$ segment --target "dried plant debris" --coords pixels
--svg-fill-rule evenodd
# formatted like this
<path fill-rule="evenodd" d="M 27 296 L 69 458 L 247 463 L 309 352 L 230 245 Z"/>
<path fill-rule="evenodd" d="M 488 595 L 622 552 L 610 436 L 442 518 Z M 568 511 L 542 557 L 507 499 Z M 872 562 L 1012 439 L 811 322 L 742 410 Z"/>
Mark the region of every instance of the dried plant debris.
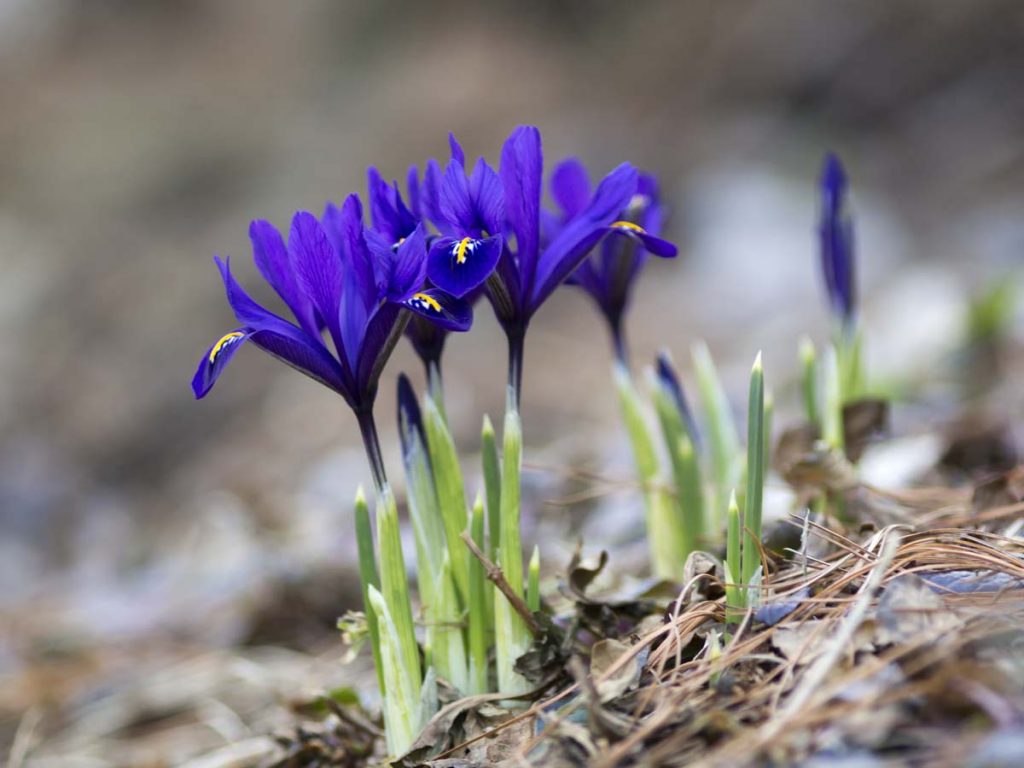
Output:
<path fill-rule="evenodd" d="M 1018 465 L 1011 470 L 988 476 L 979 481 L 975 486 L 972 497 L 972 506 L 975 513 L 980 514 L 996 508 L 1018 505 L 1024 500 L 1024 465 Z"/>
<path fill-rule="evenodd" d="M 816 428 L 810 425 L 787 429 L 780 437 L 772 453 L 774 467 L 785 480 L 800 494 L 823 489 L 833 492 L 842 492 L 857 486 L 856 471 L 845 454 L 822 441 Z"/>
<path fill-rule="evenodd" d="M 1024 643 L 1018 630 L 1024 623 L 1024 541 L 966 529 L 919 531 L 892 525 L 860 541 L 811 525 L 811 534 L 829 543 L 829 557 L 784 562 L 766 581 L 773 595 L 739 624 L 726 624 L 721 602 L 682 594 L 659 619 L 637 621 L 632 632 L 594 639 L 585 653 L 579 642 L 567 646 L 563 687 L 517 711 L 469 699 L 449 706 L 423 741 L 446 746 L 430 765 L 550 765 L 561 766 L 702 765 L 1014 765 L 1006 761 L 1019 747 L 1011 729 L 1024 724 Z M 565 591 L 589 609 L 586 589 L 605 563 L 602 557 L 589 569 L 574 561 Z M 714 577 L 716 560 L 710 555 L 692 567 L 694 577 Z"/>
<path fill-rule="evenodd" d="M 940 463 L 942 468 L 972 476 L 990 474 L 995 471 L 1008 471 L 1018 463 L 1018 455 L 1012 430 L 1005 422 L 987 414 L 968 413 L 961 417 L 948 431 L 947 446 Z"/>
<path fill-rule="evenodd" d="M 616 766 L 869 765 L 978 766 L 1024 764 L 1024 547 L 1024 508 L 1016 498 L 1019 470 L 1001 475 L 1006 493 L 979 512 L 967 488 L 927 488 L 888 492 L 860 487 L 846 498 L 857 519 L 843 522 L 804 512 L 783 520 L 765 542 L 766 570 L 757 605 L 740 617 L 727 617 L 724 605 L 724 570 L 717 551 L 691 553 L 679 582 L 625 580 L 603 552 L 589 558 L 579 549 L 533 619 L 538 632 L 517 665 L 534 689 L 516 698 L 495 694 L 461 698 L 440 680 L 443 704 L 405 756 L 392 763 L 399 766 Z M 70 754 L 104 765 L 135 764 L 150 743 L 178 740 L 177 754 L 203 757 L 180 763 L 194 768 L 350 768 L 388 764 L 370 669 L 361 685 L 344 688 L 361 659 L 343 669 L 330 654 L 331 676 L 323 673 L 324 660 L 291 653 L 177 665 L 130 690 L 65 711 L 63 731 L 26 717 L 12 753 L 23 765 L 58 766 Z M 325 694 L 294 700 L 299 670 L 337 687 Z M 265 679 L 258 703 L 253 685 Z M 887 517 L 899 522 L 863 524 Z"/>
<path fill-rule="evenodd" d="M 845 440 L 845 453 L 848 460 L 854 463 L 859 461 L 868 445 L 887 436 L 889 432 L 889 403 L 885 400 L 877 398 L 863 398 L 844 405 L 842 412 L 842 417 Z"/>
<path fill-rule="evenodd" d="M 277 741 L 283 753 L 267 764 L 267 768 L 313 768 L 317 766 L 337 766 L 341 768 L 354 768 L 365 765 L 374 754 L 377 741 L 382 734 L 378 726 L 368 727 L 346 714 L 344 709 L 339 707 L 321 722 L 301 725 L 291 735 L 279 737 Z"/>
<path fill-rule="evenodd" d="M 397 766 L 463 766 L 520 765 L 554 766 L 919 765 L 1018 765 L 1022 747 L 1019 737 L 1024 717 L 1024 540 L 1011 534 L 1018 523 L 1004 520 L 991 532 L 969 526 L 970 511 L 961 506 L 962 525 L 918 530 L 904 523 L 853 537 L 801 515 L 790 520 L 801 546 L 771 561 L 761 605 L 736 623 L 725 623 L 720 563 L 714 553 L 695 553 L 687 564 L 685 585 L 648 581 L 625 587 L 614 580 L 606 554 L 589 560 L 577 553 L 544 611 L 535 614 L 542 631 L 521 664 L 539 680 L 534 690 L 514 700 L 497 694 L 448 700 Z M 266 715 L 243 714 L 249 727 L 189 765 L 220 768 L 321 768 L 381 765 L 387 762 L 380 724 L 361 704 L 372 685 L 343 688 L 291 703 L 292 726 L 266 728 Z M 180 720 L 133 728 L 136 738 L 198 733 Z M 78 742 L 96 738 L 96 716 L 76 715 Z M 99 742 L 108 750 L 130 736 L 122 727 Z M 121 745 L 114 753 L 129 761 L 144 752 Z M 214 695 L 229 703 L 239 693 L 236 685 Z M 261 664 L 255 656 L 247 660 L 251 677 Z M 61 765 L 54 759 L 26 765 Z"/>
<path fill-rule="evenodd" d="M 588 559 L 577 551 L 545 609 L 534 614 L 541 631 L 519 665 L 535 684 L 534 690 L 514 700 L 497 693 L 453 700 L 437 712 L 399 767 L 521 765 L 565 766 L 906 765 L 1017 765 L 1022 747 L 1018 734 L 1024 720 L 1024 541 L 1015 535 L 1017 520 L 1002 520 L 985 531 L 973 525 L 962 494 L 945 519 L 960 515 L 961 525 L 921 528 L 907 522 L 852 535 L 803 515 L 790 519 L 799 547 L 772 555 L 760 605 L 737 622 L 727 623 L 723 604 L 721 563 L 714 553 L 695 552 L 687 562 L 685 584 L 647 582 L 625 587 L 610 578 L 607 554 Z M 258 760 L 225 764 L 273 766 L 353 766 L 385 763 L 380 727 L 343 691 L 302 708 L 302 724 Z M 928 515 L 909 498 L 902 500 L 908 519 Z"/>
<path fill-rule="evenodd" d="M 878 624 L 875 635 L 875 643 L 879 645 L 893 645 L 912 642 L 922 642 L 929 637 L 936 640 L 944 634 L 954 631 L 962 626 L 962 622 L 953 611 L 947 608 L 942 597 L 930 588 L 927 580 L 910 573 L 899 576 L 891 581 L 884 590 L 876 612 Z"/>

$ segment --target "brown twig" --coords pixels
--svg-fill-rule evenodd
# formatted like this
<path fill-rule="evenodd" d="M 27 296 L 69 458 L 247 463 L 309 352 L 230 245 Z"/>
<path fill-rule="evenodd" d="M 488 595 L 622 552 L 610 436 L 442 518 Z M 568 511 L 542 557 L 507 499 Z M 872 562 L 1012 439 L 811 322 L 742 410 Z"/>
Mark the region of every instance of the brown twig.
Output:
<path fill-rule="evenodd" d="M 538 638 L 542 633 L 542 629 L 534 617 L 523 599 L 514 591 L 505 578 L 500 567 L 491 561 L 474 542 L 469 533 L 464 531 L 460 536 L 471 552 L 481 563 L 485 570 L 487 578 L 495 584 L 523 620 L 533 636 Z"/>

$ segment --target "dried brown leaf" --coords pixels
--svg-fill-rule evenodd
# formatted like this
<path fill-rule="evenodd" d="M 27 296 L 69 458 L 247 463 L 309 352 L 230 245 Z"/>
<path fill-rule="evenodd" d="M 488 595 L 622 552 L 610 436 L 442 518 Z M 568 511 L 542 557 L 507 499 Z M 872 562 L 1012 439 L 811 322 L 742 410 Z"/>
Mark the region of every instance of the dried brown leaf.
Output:
<path fill-rule="evenodd" d="M 599 640 L 592 648 L 590 672 L 595 681 L 597 692 L 602 703 L 606 703 L 619 697 L 636 686 L 639 682 L 642 666 L 638 657 L 634 654 L 627 663 L 614 670 L 610 675 L 606 676 L 607 672 L 612 669 L 623 656 L 630 652 L 632 646 L 615 639 Z"/>
<path fill-rule="evenodd" d="M 887 584 L 880 600 L 877 612 L 876 642 L 881 645 L 903 643 L 931 636 L 935 637 L 958 628 L 962 623 L 956 615 L 946 607 L 945 602 L 918 576 L 911 574 L 902 574 Z"/>

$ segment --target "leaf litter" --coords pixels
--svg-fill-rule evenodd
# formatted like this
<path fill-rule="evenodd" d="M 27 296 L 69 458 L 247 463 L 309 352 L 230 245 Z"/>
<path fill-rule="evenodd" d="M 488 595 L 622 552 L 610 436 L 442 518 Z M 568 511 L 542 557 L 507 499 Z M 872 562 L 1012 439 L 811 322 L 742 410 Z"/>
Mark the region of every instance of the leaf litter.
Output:
<path fill-rule="evenodd" d="M 591 555 L 578 547 L 543 610 L 534 614 L 535 641 L 518 666 L 535 688 L 515 701 L 499 694 L 459 699 L 449 688 L 444 704 L 399 767 L 514 765 L 574 766 L 899 765 L 1022 765 L 1024 716 L 1024 507 L 1018 499 L 1019 470 L 1002 471 L 993 494 L 993 475 L 983 475 L 967 489 L 961 484 L 886 491 L 862 484 L 850 486 L 843 458 L 803 451 L 796 484 L 843 488 L 856 522 L 793 513 L 767 541 L 760 604 L 736 624 L 726 624 L 720 552 L 694 552 L 679 583 L 623 580 L 604 551 Z M 338 671 L 336 653 L 301 672 L 302 654 L 286 656 L 222 655 L 181 662 L 118 694 L 68 707 L 48 761 L 40 745 L 39 718 L 23 717 L 12 748 L 10 765 L 68 765 L 55 755 L 82 754 L 98 765 L 143 764 L 146 750 L 124 746 L 148 739 L 211 744 L 201 757 L 179 762 L 191 768 L 357 766 L 385 763 L 380 724 L 373 713 L 373 678 L 365 669 L 357 689 L 344 687 L 353 667 Z M 297 677 L 313 681 L 337 680 L 330 693 L 294 694 Z"/>

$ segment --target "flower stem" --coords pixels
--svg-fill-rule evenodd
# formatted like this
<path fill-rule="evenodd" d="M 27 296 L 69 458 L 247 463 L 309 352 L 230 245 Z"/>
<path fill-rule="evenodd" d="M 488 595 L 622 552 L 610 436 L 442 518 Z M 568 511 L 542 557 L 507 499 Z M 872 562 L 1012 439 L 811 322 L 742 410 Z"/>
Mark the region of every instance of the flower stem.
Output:
<path fill-rule="evenodd" d="M 506 327 L 506 332 L 508 344 L 508 385 L 513 397 L 513 404 L 516 411 L 519 409 L 521 393 L 525 335 L 525 327 L 519 326 Z"/>
<path fill-rule="evenodd" d="M 629 361 L 628 348 L 623 329 L 621 315 L 610 323 L 610 327 L 614 352 L 616 363 L 629 370 Z"/>
<path fill-rule="evenodd" d="M 440 359 L 427 364 L 427 390 L 430 397 L 435 404 L 442 417 L 447 421 L 444 400 L 443 379 L 440 364 Z"/>
<path fill-rule="evenodd" d="M 380 494 L 387 484 L 387 479 L 375 421 L 371 407 L 363 410 L 357 410 L 356 414 L 369 464 L 373 475 L 375 489 Z"/>

